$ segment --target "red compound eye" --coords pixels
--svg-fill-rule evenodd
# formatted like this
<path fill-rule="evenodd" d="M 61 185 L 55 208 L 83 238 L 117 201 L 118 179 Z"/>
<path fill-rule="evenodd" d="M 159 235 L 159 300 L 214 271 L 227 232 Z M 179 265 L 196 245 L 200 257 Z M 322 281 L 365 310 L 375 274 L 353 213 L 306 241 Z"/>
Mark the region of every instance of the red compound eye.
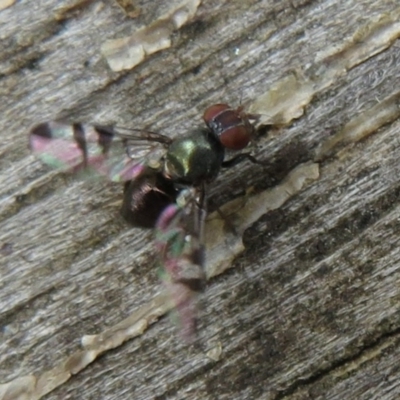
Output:
<path fill-rule="evenodd" d="M 235 126 L 237 127 L 230 128 L 223 131 L 220 136 L 220 141 L 223 146 L 228 149 L 235 150 L 239 150 L 243 149 L 247 146 L 250 141 L 250 134 L 245 126 Z"/>
<path fill-rule="evenodd" d="M 210 130 L 225 148 L 233 150 L 240 150 L 246 147 L 250 140 L 253 131 L 253 127 L 249 122 L 246 114 L 241 111 L 241 108 L 233 109 L 228 104 L 215 104 L 206 109 L 203 115 L 203 119 Z"/>
<path fill-rule="evenodd" d="M 223 112 L 232 109 L 226 104 L 214 104 L 206 109 L 203 115 L 204 120 L 207 125 L 208 126 L 210 122 L 214 120 Z"/>

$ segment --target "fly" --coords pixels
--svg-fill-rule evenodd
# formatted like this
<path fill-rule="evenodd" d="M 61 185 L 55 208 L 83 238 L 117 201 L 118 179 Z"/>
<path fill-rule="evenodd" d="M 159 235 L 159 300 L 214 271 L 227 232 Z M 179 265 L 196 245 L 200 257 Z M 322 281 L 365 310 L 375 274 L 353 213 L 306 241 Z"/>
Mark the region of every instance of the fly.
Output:
<path fill-rule="evenodd" d="M 226 104 L 214 104 L 205 110 L 203 117 L 207 128 L 196 128 L 175 140 L 158 133 L 134 129 L 125 134 L 109 126 L 91 125 L 50 121 L 35 125 L 30 132 L 30 148 L 45 164 L 74 173 L 82 171 L 100 176 L 111 181 L 124 183 L 123 200 L 121 213 L 128 222 L 137 227 L 154 229 L 155 243 L 161 269 L 161 276 L 180 318 L 183 335 L 190 339 L 194 336 L 196 320 L 195 299 L 205 288 L 204 245 L 204 225 L 207 212 L 207 185 L 217 177 L 221 168 L 232 166 L 244 159 L 256 161 L 249 153 L 241 153 L 228 160 L 224 159 L 226 150 L 239 151 L 247 146 L 254 132 L 254 125 L 249 121 L 256 117 L 245 113 L 241 107 L 234 109 Z"/>

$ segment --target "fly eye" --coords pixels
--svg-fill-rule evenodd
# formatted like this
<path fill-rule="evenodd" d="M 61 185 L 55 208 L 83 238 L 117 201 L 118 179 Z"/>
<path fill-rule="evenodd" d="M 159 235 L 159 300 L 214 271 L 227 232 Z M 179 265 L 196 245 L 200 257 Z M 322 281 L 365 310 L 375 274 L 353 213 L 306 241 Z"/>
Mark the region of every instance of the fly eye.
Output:
<path fill-rule="evenodd" d="M 203 115 L 203 119 L 208 127 L 212 130 L 211 126 L 215 125 L 215 121 L 217 120 L 219 115 L 225 111 L 230 109 L 229 105 L 225 104 L 214 104 L 205 110 Z"/>
<path fill-rule="evenodd" d="M 234 126 L 225 130 L 220 134 L 219 139 L 222 145 L 226 148 L 232 150 L 242 150 L 247 146 L 250 141 L 251 137 L 251 130 L 250 132 L 247 126 L 242 125 L 239 126 Z"/>
<path fill-rule="evenodd" d="M 237 109 L 233 109 L 226 104 L 215 104 L 206 109 L 203 116 L 205 122 L 209 129 L 225 148 L 232 150 L 240 150 L 246 147 L 250 141 L 253 130 L 252 126 L 249 122 L 246 114 L 241 111 L 241 108 Z"/>

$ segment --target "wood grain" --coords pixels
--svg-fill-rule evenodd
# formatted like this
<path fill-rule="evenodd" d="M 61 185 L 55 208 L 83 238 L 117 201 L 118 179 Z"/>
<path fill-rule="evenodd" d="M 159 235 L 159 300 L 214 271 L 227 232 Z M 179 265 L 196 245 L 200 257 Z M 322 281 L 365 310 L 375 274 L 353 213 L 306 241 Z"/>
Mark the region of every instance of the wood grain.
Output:
<path fill-rule="evenodd" d="M 264 168 L 246 163 L 224 173 L 211 188 L 211 202 L 214 207 L 277 187 L 300 164 L 318 160 L 321 177 L 274 210 L 267 212 L 243 234 L 245 251 L 236 257 L 230 269 L 211 279 L 203 297 L 198 344 L 190 347 L 183 343 L 170 319 L 162 318 L 140 336 L 108 352 L 45 397 L 49 399 L 254 399 L 393 399 L 399 397 L 398 349 L 400 328 L 399 183 L 399 47 L 397 29 L 398 1 L 377 1 L 203 1 L 194 20 L 175 33 L 171 48 L 153 55 L 133 70 L 120 73 L 110 71 L 99 50 L 104 40 L 125 36 L 163 14 L 151 1 L 143 5 L 138 19 L 128 19 L 113 2 L 87 1 L 32 2 L 22 0 L 0 12 L 0 118 L 2 130 L 0 150 L 0 378 L 2 384 L 33 373 L 37 377 L 80 349 L 80 338 L 109 329 L 154 298 L 160 290 L 151 242 L 151 232 L 130 228 L 117 214 L 122 191 L 119 185 L 74 180 L 68 175 L 50 171 L 31 156 L 27 148 L 27 131 L 33 123 L 55 117 L 99 123 L 117 122 L 120 126 L 142 126 L 174 137 L 201 123 L 202 109 L 215 102 L 255 104 L 257 99 L 291 75 L 300 82 L 312 80 L 335 67 L 335 74 L 303 101 L 301 112 L 285 126 L 274 126 L 260 137 L 255 154 L 268 163 Z M 209 358 L 206 352 L 221 347 L 218 361 Z M 372 44 L 380 40 L 387 44 L 372 51 Z M 341 60 L 361 60 L 344 66 Z"/>

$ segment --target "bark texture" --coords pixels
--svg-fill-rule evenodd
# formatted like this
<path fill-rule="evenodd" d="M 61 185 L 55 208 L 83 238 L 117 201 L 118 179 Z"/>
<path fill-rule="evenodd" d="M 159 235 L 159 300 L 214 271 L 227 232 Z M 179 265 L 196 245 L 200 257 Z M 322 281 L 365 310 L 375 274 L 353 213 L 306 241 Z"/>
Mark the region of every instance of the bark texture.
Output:
<path fill-rule="evenodd" d="M 54 118 L 146 128 L 174 137 L 201 123 L 202 111 L 210 104 L 224 102 L 237 105 L 242 102 L 276 124 L 259 138 L 255 154 L 266 166 L 244 163 L 224 172 L 210 188 L 212 206 L 224 206 L 227 202 L 285 186 L 286 177 L 302 164 L 318 163 L 319 174 L 296 190 L 287 189 L 287 199 L 252 222 L 243 235 L 245 251 L 238 251 L 228 270 L 215 272 L 202 299 L 198 346 L 185 345 L 170 319 L 163 317 L 141 335 L 109 351 L 47 394 L 45 399 L 392 399 L 400 397 L 399 346 L 400 342 L 399 159 L 400 102 L 399 1 L 347 0 L 274 0 L 203 1 L 193 19 L 173 34 L 171 47 L 150 56 L 132 71 L 112 72 L 99 51 L 105 40 L 126 36 L 162 16 L 169 7 L 158 8 L 155 2 L 141 2 L 141 14 L 135 19 L 127 18 L 115 2 L 88 1 L 19 1 L 0 12 L 0 258 L 0 382 L 4 384 L 22 377 L 33 385 L 48 384 L 55 372 L 42 376 L 81 348 L 80 339 L 113 327 L 136 310 L 149 304 L 160 290 L 150 232 L 129 227 L 117 214 L 122 192 L 121 185 L 73 179 L 69 174 L 50 171 L 30 154 L 26 143 L 30 125 Z M 19 399 L 15 388 L 0 386 L 0 399 Z M 284 105 L 269 116 L 265 104 Z"/>

